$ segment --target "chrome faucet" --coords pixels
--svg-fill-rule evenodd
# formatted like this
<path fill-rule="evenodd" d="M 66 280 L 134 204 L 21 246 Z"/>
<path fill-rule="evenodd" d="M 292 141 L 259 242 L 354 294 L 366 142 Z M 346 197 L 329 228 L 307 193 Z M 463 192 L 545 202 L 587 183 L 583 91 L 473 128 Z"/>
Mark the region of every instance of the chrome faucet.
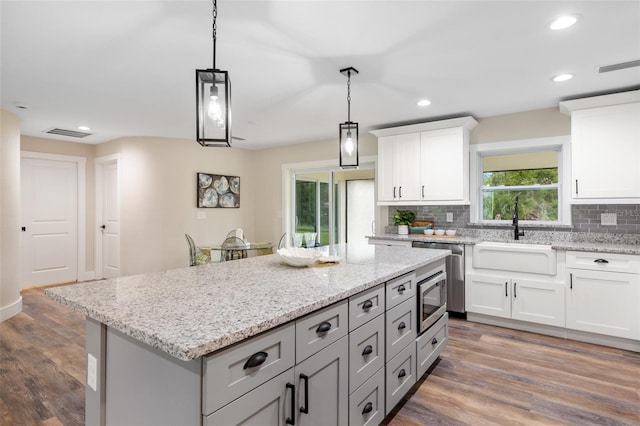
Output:
<path fill-rule="evenodd" d="M 519 241 L 519 237 L 524 236 L 524 230 L 519 230 L 518 217 L 518 212 L 519 196 L 516 196 L 515 201 L 515 205 L 513 217 L 513 222 L 512 222 L 515 227 L 514 232 L 514 239 Z"/>

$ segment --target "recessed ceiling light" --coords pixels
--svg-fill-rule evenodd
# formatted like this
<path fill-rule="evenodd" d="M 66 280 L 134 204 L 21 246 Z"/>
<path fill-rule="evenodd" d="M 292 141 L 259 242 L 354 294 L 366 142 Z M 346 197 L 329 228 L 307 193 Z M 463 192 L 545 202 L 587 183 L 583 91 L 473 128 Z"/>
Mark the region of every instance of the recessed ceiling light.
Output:
<path fill-rule="evenodd" d="M 77 126 L 78 130 L 86 131 L 90 131 L 91 129 L 87 126 Z"/>
<path fill-rule="evenodd" d="M 568 74 L 561 74 L 556 76 L 552 78 L 552 81 L 557 82 L 562 82 L 567 81 L 573 78 L 574 76 L 574 74 L 566 73 Z"/>
<path fill-rule="evenodd" d="M 551 23 L 549 27 L 552 30 L 560 30 L 565 29 L 572 26 L 573 25 L 577 22 L 577 18 L 578 17 L 569 15 L 567 16 L 562 16 L 558 18 Z"/>
<path fill-rule="evenodd" d="M 431 104 L 431 101 L 430 101 L 426 99 L 421 99 L 423 100 L 418 101 L 417 105 L 421 107 L 423 107 L 427 106 Z"/>

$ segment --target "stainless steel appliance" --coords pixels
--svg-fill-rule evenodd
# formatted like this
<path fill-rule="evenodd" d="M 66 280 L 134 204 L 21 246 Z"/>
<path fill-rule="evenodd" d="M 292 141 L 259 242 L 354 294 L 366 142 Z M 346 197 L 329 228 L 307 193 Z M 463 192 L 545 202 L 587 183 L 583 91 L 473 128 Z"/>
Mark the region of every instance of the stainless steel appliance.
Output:
<path fill-rule="evenodd" d="M 465 316 L 465 287 L 464 264 L 464 245 L 440 243 L 435 243 L 418 241 L 411 243 L 413 247 L 451 250 L 452 254 L 446 258 L 447 286 L 447 311 L 455 313 L 463 317 Z"/>
<path fill-rule="evenodd" d="M 447 295 L 447 279 L 444 264 L 443 266 L 431 272 L 429 276 L 417 282 L 418 298 L 418 314 L 419 328 L 418 332 L 421 333 L 425 331 L 446 313 Z"/>

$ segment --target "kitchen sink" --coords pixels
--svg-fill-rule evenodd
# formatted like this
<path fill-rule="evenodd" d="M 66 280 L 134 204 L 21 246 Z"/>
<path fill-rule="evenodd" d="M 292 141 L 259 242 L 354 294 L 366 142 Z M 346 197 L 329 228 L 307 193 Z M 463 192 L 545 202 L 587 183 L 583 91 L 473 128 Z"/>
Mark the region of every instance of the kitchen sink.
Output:
<path fill-rule="evenodd" d="M 557 268 L 556 251 L 552 249 L 550 245 L 514 243 L 506 242 L 483 242 L 473 246 L 473 257 L 472 264 L 474 268 L 483 269 L 489 269 L 537 274 L 552 275 L 556 275 Z"/>

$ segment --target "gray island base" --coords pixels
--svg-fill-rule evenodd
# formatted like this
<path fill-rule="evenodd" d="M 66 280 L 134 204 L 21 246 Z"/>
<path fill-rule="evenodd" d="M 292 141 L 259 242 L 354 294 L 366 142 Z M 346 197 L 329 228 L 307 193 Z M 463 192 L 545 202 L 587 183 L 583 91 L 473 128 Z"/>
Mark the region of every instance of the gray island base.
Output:
<path fill-rule="evenodd" d="M 340 263 L 298 268 L 287 266 L 275 255 L 46 289 L 47 296 L 86 315 L 86 355 L 87 359 L 86 416 L 87 425 L 215 425 L 238 424 L 271 425 L 378 425 L 437 358 L 448 342 L 447 314 L 420 335 L 419 331 L 417 282 L 443 269 L 449 251 L 366 245 L 337 245 L 322 248 L 327 254 L 340 256 Z"/>

